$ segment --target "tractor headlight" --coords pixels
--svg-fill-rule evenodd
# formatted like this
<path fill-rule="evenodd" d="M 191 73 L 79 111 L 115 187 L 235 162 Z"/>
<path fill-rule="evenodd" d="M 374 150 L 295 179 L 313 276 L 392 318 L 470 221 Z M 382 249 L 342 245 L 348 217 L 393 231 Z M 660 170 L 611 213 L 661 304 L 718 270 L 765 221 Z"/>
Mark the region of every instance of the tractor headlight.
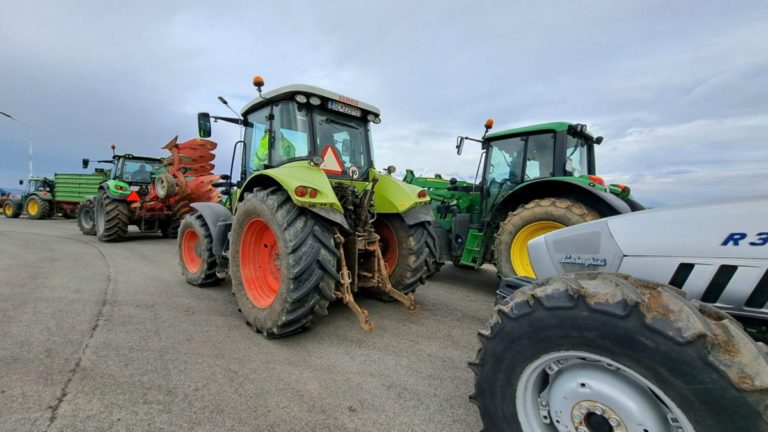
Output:
<path fill-rule="evenodd" d="M 302 104 L 307 103 L 308 100 L 306 96 L 302 94 L 296 94 L 294 97 L 295 101 Z"/>

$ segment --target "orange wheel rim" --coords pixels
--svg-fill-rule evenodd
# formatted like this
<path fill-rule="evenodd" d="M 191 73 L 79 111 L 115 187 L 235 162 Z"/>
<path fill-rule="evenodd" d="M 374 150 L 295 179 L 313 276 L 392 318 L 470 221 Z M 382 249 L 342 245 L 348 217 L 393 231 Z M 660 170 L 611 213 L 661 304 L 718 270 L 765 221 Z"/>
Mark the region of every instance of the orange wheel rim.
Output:
<path fill-rule="evenodd" d="M 246 295 L 254 305 L 260 308 L 267 308 L 274 302 L 280 288 L 281 274 L 279 263 L 279 248 L 273 231 L 263 219 L 255 218 L 247 223 L 242 236 L 239 252 L 239 258 L 242 281 Z"/>
<path fill-rule="evenodd" d="M 181 249 L 183 261 L 185 266 L 190 273 L 197 273 L 201 267 L 202 261 L 200 246 L 200 238 L 194 229 L 189 229 L 184 232 L 182 239 Z"/>
<path fill-rule="evenodd" d="M 377 223 L 375 228 L 376 232 L 380 237 L 380 246 L 384 260 L 388 268 L 389 273 L 391 274 L 397 264 L 398 258 L 398 245 L 396 236 L 394 231 L 388 223 L 384 221 L 381 221 Z"/>

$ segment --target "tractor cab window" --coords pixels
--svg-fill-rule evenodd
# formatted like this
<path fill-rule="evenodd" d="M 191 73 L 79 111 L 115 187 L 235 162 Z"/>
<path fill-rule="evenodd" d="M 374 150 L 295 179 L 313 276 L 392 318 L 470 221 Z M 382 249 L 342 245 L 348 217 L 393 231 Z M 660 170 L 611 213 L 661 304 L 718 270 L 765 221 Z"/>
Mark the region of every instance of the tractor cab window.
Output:
<path fill-rule="evenodd" d="M 273 143 L 270 147 L 270 166 L 276 166 L 290 159 L 298 157 L 305 157 L 309 155 L 309 127 L 307 106 L 303 105 L 299 105 L 292 101 L 283 101 L 273 105 L 273 112 L 274 116 L 272 128 L 273 132 Z"/>
<path fill-rule="evenodd" d="M 121 168 L 121 179 L 126 182 L 145 183 L 150 183 L 152 176 L 157 174 L 162 165 L 163 164 L 159 161 L 134 159 L 125 159 Z"/>
<path fill-rule="evenodd" d="M 528 137 L 528 146 L 526 158 L 525 180 L 552 177 L 554 174 L 553 170 L 554 166 L 554 147 L 555 133 L 546 133 L 542 134 L 532 135 Z"/>
<path fill-rule="evenodd" d="M 589 146 L 584 138 L 576 138 L 569 135 L 566 139 L 566 152 L 565 169 L 566 175 L 575 176 L 588 175 L 588 154 Z"/>
<path fill-rule="evenodd" d="M 291 159 L 299 157 L 305 157 L 310 154 L 309 137 L 309 125 L 307 108 L 292 101 L 281 101 L 270 107 L 266 107 L 248 115 L 245 138 L 248 157 L 248 172 L 260 171 L 269 166 L 277 166 Z"/>
<path fill-rule="evenodd" d="M 27 187 L 27 193 L 31 193 L 33 192 L 49 190 L 48 186 L 44 181 L 40 180 L 32 180 L 28 182 Z"/>
<path fill-rule="evenodd" d="M 327 161 L 326 166 L 340 170 L 344 176 L 348 176 L 351 167 L 356 167 L 362 178 L 371 166 L 369 156 L 368 140 L 369 132 L 366 122 L 359 118 L 323 111 L 316 111 L 314 115 L 314 122 L 316 137 L 316 154 L 327 158 L 332 157 L 330 152 L 335 153 L 339 160 L 338 164 L 334 161 Z"/>
<path fill-rule="evenodd" d="M 509 182 L 516 184 L 521 181 L 521 175 L 526 137 L 516 137 L 494 141 L 490 144 L 486 177 L 487 181 L 487 185 L 490 190 L 497 189 L 503 184 Z"/>

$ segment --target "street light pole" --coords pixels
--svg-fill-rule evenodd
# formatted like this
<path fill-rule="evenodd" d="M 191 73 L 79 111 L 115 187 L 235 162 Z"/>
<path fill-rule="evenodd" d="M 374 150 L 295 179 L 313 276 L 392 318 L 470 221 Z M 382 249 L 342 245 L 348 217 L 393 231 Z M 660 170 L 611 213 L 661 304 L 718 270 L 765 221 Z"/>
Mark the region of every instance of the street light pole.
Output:
<path fill-rule="evenodd" d="M 32 177 L 33 171 L 32 158 L 33 154 L 32 145 L 32 131 L 31 127 L 27 124 L 23 122 L 4 112 L 0 112 L 0 115 L 4 116 L 24 126 L 27 130 L 29 142 L 29 177 Z"/>

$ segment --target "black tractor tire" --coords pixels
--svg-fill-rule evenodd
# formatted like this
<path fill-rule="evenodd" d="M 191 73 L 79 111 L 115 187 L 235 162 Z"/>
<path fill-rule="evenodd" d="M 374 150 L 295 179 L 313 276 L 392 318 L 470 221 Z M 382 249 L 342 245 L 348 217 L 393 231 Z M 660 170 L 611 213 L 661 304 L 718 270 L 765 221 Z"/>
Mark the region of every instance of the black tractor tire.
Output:
<path fill-rule="evenodd" d="M 428 236 L 426 240 L 428 251 L 428 255 L 426 261 L 426 270 L 425 277 L 429 278 L 438 273 L 444 264 L 439 258 L 437 247 L 437 236 L 432 227 L 432 222 L 428 222 Z"/>
<path fill-rule="evenodd" d="M 26 201 L 24 205 L 27 216 L 31 219 L 39 219 L 37 220 L 45 219 L 49 217 L 50 208 L 50 204 L 49 202 L 38 197 L 39 196 L 31 195 Z M 36 211 L 30 213 L 30 204 L 35 204 Z"/>
<path fill-rule="evenodd" d="M 230 269 L 233 293 L 246 322 L 267 337 L 283 337 L 303 330 L 312 325 L 316 316 L 327 314 L 327 305 L 335 299 L 335 290 L 339 277 L 338 273 L 339 253 L 334 244 L 334 229 L 324 220 L 310 211 L 295 205 L 283 189 L 276 187 L 255 189 L 251 192 L 246 192 L 234 218 L 231 234 Z M 260 275 L 270 271 L 280 279 L 270 285 L 258 283 Z M 271 244 L 256 244 L 262 238 L 256 235 L 259 229 L 272 234 Z M 255 296 L 273 291 L 277 292 L 267 296 L 260 306 L 250 299 L 249 293 Z M 264 263 L 261 268 L 254 263 Z"/>
<path fill-rule="evenodd" d="M 753 341 L 733 318 L 705 304 L 686 300 L 681 290 L 615 273 L 578 273 L 544 280 L 518 290 L 508 299 L 497 306 L 489 323 L 478 332 L 481 346 L 470 368 L 475 372 L 475 392 L 470 398 L 478 407 L 485 430 L 531 431 L 536 430 L 581 430 L 614 430 L 609 421 L 624 423 L 624 430 L 672 430 L 705 432 L 726 431 L 766 431 L 768 396 L 768 358 L 765 345 Z M 670 413 L 677 418 L 679 430 L 671 426 Z M 658 429 L 651 426 L 652 421 L 664 423 Z"/>
<path fill-rule="evenodd" d="M 193 213 L 186 216 L 180 225 L 177 246 L 178 256 L 182 274 L 188 283 L 195 286 L 212 286 L 220 283 L 224 280 L 217 275 L 217 259 L 213 251 L 213 239 L 211 231 L 202 215 L 198 213 Z"/>
<path fill-rule="evenodd" d="M 76 216 L 78 227 L 83 235 L 96 235 L 96 228 L 94 202 L 91 199 L 83 202 L 77 207 Z"/>
<path fill-rule="evenodd" d="M 428 266 L 427 262 L 430 255 L 429 241 L 435 237 L 430 236 L 430 226 L 428 222 L 419 223 L 412 225 L 408 225 L 399 214 L 379 214 L 373 225 L 381 237 L 381 245 L 382 253 L 386 259 L 390 245 L 385 236 L 381 236 L 383 227 L 388 227 L 394 235 L 397 249 L 397 255 L 395 267 L 389 271 L 389 279 L 393 288 L 403 293 L 414 292 L 418 286 L 425 283 Z M 390 296 L 385 295 L 382 299 L 391 300 Z"/>
<path fill-rule="evenodd" d="M 494 253 L 494 263 L 497 269 L 497 274 L 502 278 L 517 276 L 524 276 L 535 277 L 531 274 L 520 274 L 516 272 L 512 262 L 511 246 L 518 233 L 526 227 L 537 222 L 555 222 L 566 227 L 598 219 L 601 217 L 597 212 L 581 203 L 573 200 L 562 198 L 545 198 L 533 200 L 520 206 L 514 211 L 509 213 L 505 220 L 501 222 L 496 233 L 493 247 Z"/>
<path fill-rule="evenodd" d="M 114 242 L 123 241 L 127 238 L 129 223 L 129 211 L 127 202 L 112 199 L 104 190 L 100 190 L 95 203 L 96 237 L 103 242 Z"/>
<path fill-rule="evenodd" d="M 21 215 L 22 211 L 21 206 L 19 202 L 15 201 L 7 200 L 3 205 L 3 213 L 6 218 L 17 218 Z"/>

